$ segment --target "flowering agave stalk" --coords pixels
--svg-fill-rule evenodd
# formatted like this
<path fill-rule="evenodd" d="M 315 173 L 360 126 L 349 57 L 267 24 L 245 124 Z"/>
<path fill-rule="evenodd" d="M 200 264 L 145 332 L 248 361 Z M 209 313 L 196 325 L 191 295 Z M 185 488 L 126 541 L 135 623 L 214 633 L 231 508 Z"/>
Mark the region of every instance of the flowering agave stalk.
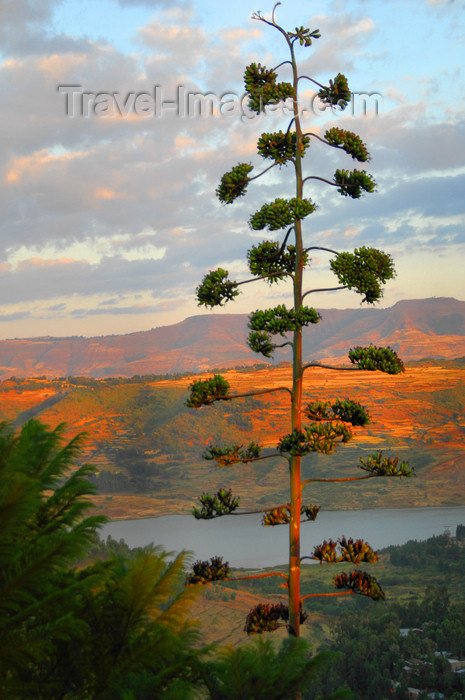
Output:
<path fill-rule="evenodd" d="M 378 453 L 360 463 L 365 475 L 341 479 L 301 479 L 301 459 L 312 452 L 331 454 L 339 443 L 347 443 L 353 436 L 353 426 L 365 426 L 371 419 L 362 405 L 349 399 L 302 404 L 304 372 L 321 364 L 304 362 L 302 355 L 302 329 L 321 320 L 316 310 L 304 304 L 305 297 L 315 292 L 350 289 L 361 295 L 364 302 L 372 304 L 382 297 L 382 286 L 396 274 L 389 254 L 364 246 L 352 252 L 339 252 L 317 245 L 308 245 L 303 236 L 303 222 L 317 207 L 305 192 L 313 180 L 335 187 L 339 194 L 356 199 L 375 190 L 375 181 L 363 170 L 337 169 L 331 181 L 313 174 L 304 175 L 303 163 L 313 139 L 316 147 L 338 149 L 362 164 L 370 160 L 367 148 L 356 134 L 339 128 L 329 128 L 323 136 L 303 131 L 299 106 L 299 86 L 308 79 L 319 87 L 318 97 L 323 103 L 340 110 L 346 107 L 352 97 L 345 76 L 340 73 L 325 86 L 308 77 L 299 75 L 294 45 L 309 47 L 321 34 L 303 27 L 287 32 L 275 22 L 275 7 L 270 21 L 257 12 L 252 17 L 280 33 L 288 49 L 288 59 L 272 70 L 254 62 L 245 69 L 245 83 L 250 108 L 258 114 L 281 101 L 292 100 L 293 115 L 285 129 L 274 133 L 262 133 L 258 140 L 258 154 L 271 164 L 254 176 L 251 163 L 239 163 L 222 177 L 216 193 L 221 202 L 229 205 L 245 193 L 250 182 L 279 165 L 293 172 L 296 193 L 290 199 L 278 198 L 265 204 L 250 217 L 249 224 L 254 231 L 266 229 L 276 233 L 276 238 L 253 246 L 247 256 L 252 278 L 240 282 L 230 281 L 228 271 L 221 268 L 207 273 L 197 289 L 198 303 L 207 307 L 220 306 L 238 296 L 240 285 L 261 280 L 271 284 L 287 281 L 293 288 L 293 307 L 288 309 L 284 304 L 265 310 L 258 310 L 250 315 L 248 344 L 253 351 L 269 358 L 277 347 L 290 346 L 293 354 L 292 389 L 285 386 L 233 395 L 227 381 L 219 375 L 193 383 L 187 405 L 193 407 L 275 391 L 287 391 L 290 397 L 291 432 L 280 439 L 274 455 L 262 455 L 258 444 L 209 447 L 205 457 L 226 468 L 237 463 L 252 462 L 278 455 L 289 461 L 289 502 L 264 510 L 263 525 L 288 525 L 290 532 L 288 575 L 274 574 L 285 578 L 289 605 L 259 606 L 248 615 L 246 630 L 251 633 L 269 630 L 285 623 L 291 635 L 299 636 L 300 625 L 305 619 L 302 602 L 316 594 L 300 595 L 300 572 L 302 559 L 308 558 L 328 563 L 349 562 L 355 565 L 376 561 L 377 557 L 366 542 L 342 538 L 338 543 L 325 541 L 311 556 L 303 557 L 300 551 L 300 523 L 316 519 L 319 506 L 302 504 L 302 490 L 312 481 L 351 481 L 385 476 L 400 477 L 413 475 L 408 465 Z M 402 362 L 392 349 L 372 347 L 351 349 L 349 355 L 352 366 L 330 368 L 337 370 L 376 370 L 394 374 L 405 371 Z M 329 267 L 338 279 L 338 285 L 326 290 L 304 289 L 304 272 L 313 249 L 331 254 Z M 334 577 L 336 592 L 320 595 L 362 594 L 378 600 L 385 596 L 373 576 L 357 570 Z M 203 509 L 194 508 L 195 517 L 211 518 L 236 512 L 240 500 L 223 489 L 215 495 L 204 494 L 199 498 Z M 291 70 L 292 82 L 278 82 L 278 69 L 285 66 Z M 197 573 L 189 582 L 219 580 L 215 569 L 213 578 Z M 212 568 L 207 563 L 201 563 L 207 572 Z"/>

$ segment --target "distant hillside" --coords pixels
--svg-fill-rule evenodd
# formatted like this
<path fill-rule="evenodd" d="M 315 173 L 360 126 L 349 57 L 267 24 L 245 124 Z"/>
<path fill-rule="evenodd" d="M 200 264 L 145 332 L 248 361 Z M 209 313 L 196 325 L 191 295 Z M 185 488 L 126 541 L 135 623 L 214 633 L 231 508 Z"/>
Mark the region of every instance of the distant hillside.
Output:
<path fill-rule="evenodd" d="M 114 336 L 57 338 L 49 337 L 0 341 L 0 379 L 16 376 L 40 376 L 55 377 L 77 375 L 95 377 L 126 376 L 207 371 L 212 368 L 255 364 L 263 358 L 251 352 L 246 344 L 248 318 L 246 314 L 206 314 L 188 318 L 179 323 L 142 332 Z M 465 355 L 465 302 L 449 298 L 429 298 L 431 299 L 402 301 L 387 309 L 367 308 L 321 310 L 322 321 L 304 331 L 304 359 L 344 358 L 353 345 L 373 343 L 392 346 L 406 361 L 427 358 L 442 358 L 451 359 Z M 290 359 L 289 350 L 277 351 L 274 361 Z"/>
<path fill-rule="evenodd" d="M 173 380 L 150 377 L 125 378 L 13 379 L 0 382 L 0 419 L 19 427 L 33 417 L 53 427 L 66 422 L 68 439 L 83 430 L 88 434 L 81 459 L 98 467 L 99 508 L 112 517 L 143 517 L 190 511 L 200 494 L 222 487 L 231 488 L 245 510 L 268 507 L 287 502 L 287 462 L 280 458 L 223 470 L 202 459 L 206 445 L 248 444 L 255 439 L 273 453 L 280 438 L 290 430 L 288 392 L 250 396 L 198 410 L 185 406 L 192 375 Z M 417 479 L 377 479 L 348 483 L 342 489 L 332 483 L 312 483 L 311 501 L 330 509 L 463 505 L 465 498 L 465 370 L 444 360 L 441 366 L 411 367 L 400 375 L 356 371 L 340 372 L 322 368 L 304 373 L 304 402 L 348 397 L 365 405 L 372 422 L 356 431 L 356 438 L 331 456 L 313 454 L 303 460 L 304 478 L 343 478 L 359 475 L 359 459 L 381 449 L 408 461 L 417 473 Z M 224 373 L 233 393 L 245 394 L 248 390 L 290 386 L 293 370 L 285 363 L 275 368 L 230 370 Z"/>

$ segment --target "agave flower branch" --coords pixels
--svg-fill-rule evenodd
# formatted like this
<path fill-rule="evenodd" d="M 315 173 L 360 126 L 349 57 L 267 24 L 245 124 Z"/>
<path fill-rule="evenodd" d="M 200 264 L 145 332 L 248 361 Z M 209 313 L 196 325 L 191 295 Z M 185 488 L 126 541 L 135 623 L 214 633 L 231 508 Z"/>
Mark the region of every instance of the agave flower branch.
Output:
<path fill-rule="evenodd" d="M 366 145 L 354 132 L 331 125 L 322 136 L 302 128 L 298 89 L 301 79 L 310 80 L 318 89 L 317 96 L 323 104 L 343 110 L 352 98 L 346 77 L 340 72 L 325 85 L 306 75 L 299 75 L 294 46 L 309 48 L 321 33 L 302 26 L 288 32 L 276 22 L 276 3 L 269 21 L 258 11 L 252 18 L 279 32 L 289 53 L 287 58 L 271 69 L 253 61 L 245 70 L 244 79 L 249 108 L 258 115 L 266 113 L 268 107 L 289 101 L 293 113 L 280 130 L 261 134 L 257 143 L 258 156 L 271 163 L 260 173 L 252 176 L 253 164 L 240 163 L 224 174 L 216 191 L 219 200 L 228 206 L 245 194 L 250 183 L 276 166 L 290 165 L 294 172 L 292 197 L 287 192 L 273 201 L 262 204 L 249 218 L 249 227 L 254 231 L 285 232 L 283 241 L 265 240 L 249 249 L 247 259 L 252 278 L 239 282 L 230 281 L 228 272 L 221 268 L 208 272 L 196 291 L 199 304 L 212 308 L 234 300 L 239 293 L 239 286 L 261 280 L 272 286 L 286 282 L 292 286 L 293 307 L 281 304 L 269 309 L 254 311 L 249 318 L 248 344 L 253 352 L 269 358 L 281 347 L 290 346 L 292 350 L 292 385 L 234 394 L 229 392 L 229 383 L 220 375 L 192 383 L 187 405 L 196 408 L 241 397 L 263 395 L 277 391 L 287 391 L 290 396 L 290 432 L 278 438 L 276 454 L 262 455 L 260 446 L 255 443 L 208 448 L 205 457 L 224 467 L 280 456 L 289 462 L 289 503 L 265 510 L 262 521 L 265 526 L 285 525 L 289 527 L 289 565 L 286 580 L 288 603 L 258 604 L 247 616 L 245 630 L 249 634 L 271 631 L 285 625 L 291 635 L 298 636 L 307 616 L 301 602 L 317 595 L 364 595 L 378 601 L 385 597 L 376 579 L 364 572 L 341 573 L 333 579 L 338 592 L 300 595 L 300 569 L 301 565 L 300 534 L 301 523 L 317 518 L 319 506 L 302 504 L 302 488 L 316 482 L 330 483 L 360 481 L 379 476 L 413 477 L 413 469 L 396 457 L 387 457 L 380 451 L 359 461 L 366 475 L 341 478 L 301 478 L 301 459 L 314 454 L 330 455 L 353 438 L 355 427 L 362 427 L 369 422 L 369 415 L 361 405 L 348 399 L 327 402 L 315 401 L 303 407 L 304 372 L 313 366 L 337 371 L 379 371 L 394 375 L 404 372 L 404 365 L 393 349 L 374 346 L 352 348 L 349 352 L 350 367 L 332 367 L 313 361 L 303 361 L 303 330 L 321 322 L 320 313 L 302 303 L 308 295 L 326 291 L 350 290 L 362 296 L 362 303 L 373 304 L 382 298 L 384 285 L 396 275 L 391 257 L 382 251 L 363 246 L 352 252 L 338 252 L 315 242 L 309 246 L 304 243 L 304 228 L 307 218 L 317 211 L 317 204 L 304 195 L 304 186 L 320 181 L 336 189 L 341 196 L 356 199 L 375 192 L 376 182 L 365 170 L 337 168 L 331 180 L 316 174 L 304 176 L 304 159 L 311 155 L 313 140 L 361 163 L 367 163 L 370 158 Z M 312 558 L 321 561 L 350 561 L 357 565 L 362 561 L 374 562 L 377 556 L 364 542 L 341 538 L 338 543 L 326 542 L 314 551 Z M 333 256 L 328 267 L 338 280 L 337 285 L 304 291 L 304 278 L 309 268 L 309 253 L 314 250 L 328 252 Z M 221 488 L 215 495 L 203 494 L 200 499 L 203 510 L 195 509 L 207 518 L 238 513 L 239 498 Z M 222 579 L 225 567 L 220 557 L 209 562 L 198 562 L 190 583 Z M 280 81 L 278 71 L 290 65 L 291 81 Z"/>

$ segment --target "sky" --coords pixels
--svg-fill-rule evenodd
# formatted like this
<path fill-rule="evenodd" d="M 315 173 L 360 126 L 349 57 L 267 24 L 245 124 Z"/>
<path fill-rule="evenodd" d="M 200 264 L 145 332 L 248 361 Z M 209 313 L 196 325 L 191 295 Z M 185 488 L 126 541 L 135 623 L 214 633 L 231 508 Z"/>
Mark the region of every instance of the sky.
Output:
<path fill-rule="evenodd" d="M 259 118 L 247 109 L 243 83 L 244 67 L 254 61 L 271 68 L 288 59 L 286 46 L 278 31 L 250 17 L 256 9 L 269 18 L 273 4 L 256 6 L 242 0 L 226 3 L 203 0 L 0 0 L 0 199 L 0 339 L 46 336 L 93 336 L 128 333 L 169 325 L 208 311 L 196 305 L 195 290 L 207 271 L 220 267 L 229 270 L 232 279 L 247 280 L 246 251 L 269 236 L 249 229 L 248 218 L 268 200 L 295 195 L 291 167 L 276 168 L 250 184 L 246 195 L 232 205 L 221 205 L 214 194 L 222 174 L 240 162 L 252 163 L 258 173 L 264 167 L 255 147 L 261 132 L 286 130 L 290 115 L 285 106 Z M 309 80 L 300 81 L 304 130 L 321 135 L 331 125 L 359 133 L 373 157 L 366 168 L 378 184 L 376 192 L 356 201 L 340 195 L 335 188 L 313 179 L 307 182 L 305 194 L 317 204 L 317 210 L 305 220 L 305 244 L 344 251 L 368 245 L 392 255 L 398 276 L 387 284 L 380 306 L 389 307 L 401 300 L 445 296 L 465 300 L 464 252 L 465 172 L 465 0 L 284 0 L 276 10 L 276 19 L 288 32 L 303 24 L 322 33 L 312 46 L 297 51 L 301 73 L 325 84 L 339 72 L 345 73 L 355 97 L 345 112 L 323 111 Z M 238 300 L 214 313 L 244 313 L 290 301 L 289 286 L 260 283 L 244 286 Z M 314 139 L 304 162 L 305 173 L 331 179 L 335 169 L 359 167 L 348 157 Z M 329 255 L 313 253 L 304 288 L 334 287 L 335 279 L 328 270 Z M 356 308 L 362 297 L 346 291 L 309 295 L 306 302 L 318 308 Z M 288 66 L 278 69 L 280 79 L 289 80 Z"/>

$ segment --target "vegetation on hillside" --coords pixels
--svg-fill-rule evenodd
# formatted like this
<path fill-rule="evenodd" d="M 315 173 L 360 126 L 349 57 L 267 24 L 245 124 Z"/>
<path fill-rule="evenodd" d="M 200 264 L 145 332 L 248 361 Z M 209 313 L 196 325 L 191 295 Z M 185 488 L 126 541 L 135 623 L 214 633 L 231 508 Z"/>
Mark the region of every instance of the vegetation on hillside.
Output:
<path fill-rule="evenodd" d="M 276 646 L 267 641 L 216 650 L 205 646 L 196 627 L 187 618 L 195 587 L 184 587 L 186 555 L 169 556 L 155 546 L 131 550 L 122 542 L 100 541 L 95 537 L 104 518 L 89 513 L 94 488 L 88 479 L 94 469 L 87 465 L 76 466 L 83 439 L 80 435 L 65 443 L 63 425 L 51 430 L 36 420 L 30 420 L 16 434 L 4 422 L 0 427 L 0 687 L 2 697 L 18 700 L 29 697 L 57 700 L 168 698 L 180 700 L 201 696 L 216 699 L 251 697 L 279 700 L 300 691 L 309 700 L 321 694 L 341 697 L 345 685 L 359 698 L 382 698 L 392 679 L 398 699 L 411 678 L 418 688 L 442 690 L 448 698 L 460 698 L 462 676 L 451 673 L 446 657 L 434 655 L 438 651 L 464 655 L 465 605 L 462 582 L 465 571 L 464 525 L 457 528 L 457 540 L 444 536 L 385 550 L 380 565 L 386 579 L 399 585 L 401 602 L 384 604 L 380 615 L 372 615 L 361 599 L 341 616 L 342 608 L 335 603 L 326 608 L 327 619 L 334 619 L 320 654 L 313 656 L 304 640 L 290 640 Z M 420 627 L 424 632 L 401 637 L 399 627 Z M 266 586 L 267 578 L 249 581 L 250 586 Z M 425 586 L 443 581 L 447 577 L 450 593 L 442 586 Z M 407 675 L 403 669 L 408 660 L 412 669 Z M 238 596 L 245 582 L 235 584 Z M 423 593 L 411 597 L 412 587 Z M 227 598 L 235 605 L 234 590 Z M 360 650 L 371 649 L 369 657 Z"/>
<path fill-rule="evenodd" d="M 455 669 L 465 668 L 465 601 L 451 603 L 446 586 L 427 587 L 420 602 L 404 604 L 394 603 L 379 612 L 368 608 L 362 612 L 355 612 L 339 617 L 331 626 L 332 641 L 323 647 L 338 653 L 330 674 L 321 674 L 303 694 L 304 700 L 315 700 L 345 686 L 360 700 L 382 700 L 387 697 L 403 700 L 409 698 L 408 688 L 412 687 L 421 690 L 420 698 L 432 697 L 427 693 L 442 693 L 445 698 L 456 700 L 464 697 L 465 685 L 465 673 L 458 673 Z M 463 661 L 457 664 L 454 659 Z"/>
<path fill-rule="evenodd" d="M 376 567 L 377 576 L 388 591 L 387 600 L 375 608 L 364 598 L 355 596 L 345 601 L 336 598 L 314 599 L 311 613 L 302 632 L 315 649 L 335 652 L 336 659 L 329 673 L 322 673 L 304 692 L 303 699 L 314 700 L 346 686 L 349 698 L 381 700 L 387 697 L 406 700 L 406 686 L 423 689 L 425 693 L 435 690 L 443 692 L 447 698 L 459 699 L 464 691 L 464 674 L 455 674 L 448 658 L 459 658 L 465 667 L 465 591 L 463 584 L 465 573 L 465 526 L 458 525 L 455 539 L 443 534 L 424 541 L 410 541 L 403 545 L 387 547 L 379 552 L 380 560 Z M 271 578 L 254 578 L 245 580 L 220 582 L 207 587 L 204 605 L 195 604 L 202 623 L 202 632 L 212 639 L 209 622 L 214 618 L 217 638 L 227 637 L 229 628 L 241 619 L 242 599 L 247 595 L 271 600 L 274 584 Z M 332 578 L 332 567 L 306 566 L 303 571 L 303 585 L 315 591 Z M 232 570 L 232 577 L 244 577 L 249 573 L 244 570 Z M 237 643 L 240 638 L 239 625 L 231 638 Z M 219 614 L 227 605 L 228 615 Z M 237 616 L 231 615 L 236 606 Z"/>

